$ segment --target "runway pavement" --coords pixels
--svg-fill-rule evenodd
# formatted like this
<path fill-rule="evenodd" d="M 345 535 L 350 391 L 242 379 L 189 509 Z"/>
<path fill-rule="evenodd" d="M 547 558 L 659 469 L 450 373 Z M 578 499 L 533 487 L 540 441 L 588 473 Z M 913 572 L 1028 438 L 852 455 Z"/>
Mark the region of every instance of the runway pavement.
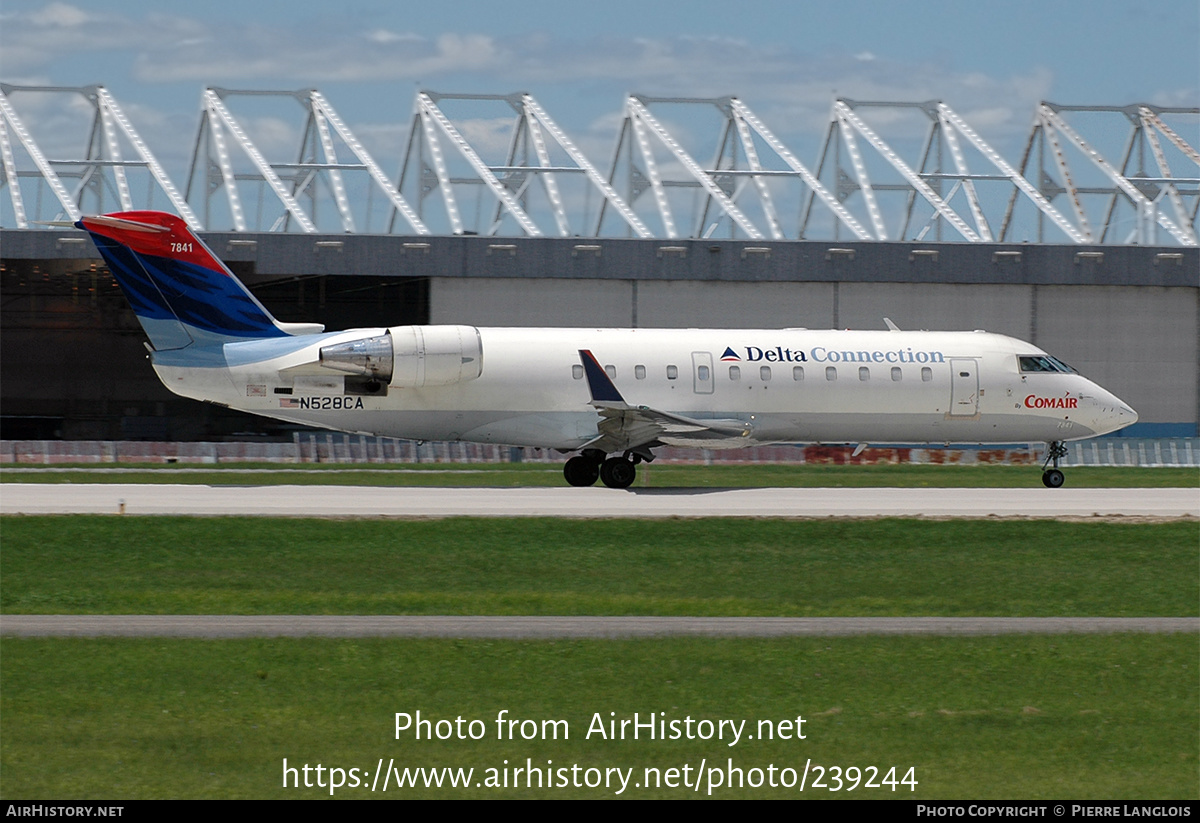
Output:
<path fill-rule="evenodd" d="M 447 488 L 344 486 L 225 486 L 155 484 L 36 484 L 6 483 L 0 486 L 0 514 L 250 515 L 255 516 L 381 517 L 516 516 L 663 518 L 672 517 L 871 517 L 884 516 L 954 518 L 1003 517 L 1200 517 L 1200 493 L 1194 488 L 1083 489 L 869 488 L 804 488 L 615 490 L 604 488 Z"/>
<path fill-rule="evenodd" d="M 7 636 L 231 638 L 254 637 L 392 637 L 544 639 L 559 638 L 636 638 L 676 636 L 749 637 L 880 635 L 973 636 L 1029 633 L 1043 634 L 1143 632 L 1200 632 L 1200 618 L 957 618 L 935 617 L 878 618 L 659 617 L 651 616 L 340 616 L 308 615 L 250 616 L 217 615 L 5 615 L 0 618 L 0 633 Z"/>

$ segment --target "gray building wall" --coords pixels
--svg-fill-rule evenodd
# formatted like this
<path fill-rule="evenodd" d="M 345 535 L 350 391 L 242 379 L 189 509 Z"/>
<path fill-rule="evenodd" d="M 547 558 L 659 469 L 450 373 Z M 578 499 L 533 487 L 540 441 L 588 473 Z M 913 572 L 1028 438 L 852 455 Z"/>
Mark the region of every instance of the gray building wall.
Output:
<path fill-rule="evenodd" d="M 1198 413 L 1198 349 L 1200 337 L 1200 293 L 1196 288 L 1114 287 L 1094 286 L 1090 287 L 1039 287 L 1036 292 L 1036 320 L 1034 338 L 1039 346 L 1057 355 L 1134 406 L 1142 423 L 1196 422 Z"/>
<path fill-rule="evenodd" d="M 632 324 L 634 281 L 537 278 L 463 278 L 435 277 L 430 279 L 430 324 L 459 323 L 481 326 L 519 326 L 626 327 Z"/>

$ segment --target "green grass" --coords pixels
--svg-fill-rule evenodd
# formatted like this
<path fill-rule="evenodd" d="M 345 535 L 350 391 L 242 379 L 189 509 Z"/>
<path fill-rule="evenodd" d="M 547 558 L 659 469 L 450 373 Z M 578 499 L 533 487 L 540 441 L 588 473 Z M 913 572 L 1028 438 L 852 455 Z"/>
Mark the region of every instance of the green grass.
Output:
<path fill-rule="evenodd" d="M 71 516 L 10 516 L 0 520 L 2 543 L 0 607 L 4 613 L 291 614 L 568 614 L 842 616 L 1195 616 L 1200 610 L 1200 566 L 1195 522 L 1148 523 L 1017 521 L 691 519 L 667 521 L 526 519 L 365 520 Z"/>
<path fill-rule="evenodd" d="M 546 464 L 443 464 L 354 466 L 321 464 L 282 466 L 278 464 L 231 464 L 221 467 L 200 467 L 115 465 L 33 467 L 28 465 L 0 467 L 4 482 L 87 483 L 184 483 L 206 485 L 234 485 L 315 484 L 397 486 L 564 486 L 560 463 Z M 929 488 L 970 487 L 1041 487 L 1039 466 L 963 465 L 808 465 L 786 464 L 742 465 L 686 465 L 644 464 L 639 467 L 637 487 L 667 488 L 684 487 L 728 488 L 733 487 L 875 487 L 898 486 Z M 1065 469 L 1070 488 L 1200 487 L 1200 470 L 1183 468 L 1078 467 Z"/>
<path fill-rule="evenodd" d="M 329 797 L 328 788 L 283 788 L 283 765 L 358 768 L 368 781 L 380 759 L 397 767 L 473 767 L 478 783 L 493 769 L 523 765 L 633 770 L 632 784 L 645 780 L 645 770 L 728 765 L 741 769 L 872 766 L 916 771 L 917 791 L 716 788 L 713 797 L 969 799 L 1197 799 L 1200 773 L 1200 654 L 1195 633 L 1168 635 L 1037 635 L 963 638 L 895 637 L 534 641 L 371 639 L 0 639 L 0 797 L 81 799 Z M 1195 616 L 1200 610 L 1200 547 L 1195 523 L 870 520 L 809 521 L 721 519 L 658 521 L 523 519 L 367 520 L 68 516 L 0 518 L 0 612 L 15 613 L 320 613 L 1070 616 Z M 593 716 L 610 719 L 663 712 L 662 719 L 773 721 L 805 717 L 805 741 L 586 740 Z M 611 788 L 515 788 L 511 788 L 417 789 L 373 795 L 362 787 L 340 789 L 337 797 L 612 797 Z M 420 712 L 429 719 L 485 720 L 484 740 L 395 738 L 395 712 Z M 503 709 L 514 719 L 567 720 L 569 740 L 496 740 L 494 718 Z M 698 797 L 691 788 L 631 788 L 622 797 Z"/>
<path fill-rule="evenodd" d="M 818 789 L 717 788 L 713 797 L 968 799 L 1197 798 L 1200 679 L 1194 635 L 1077 635 L 968 638 L 671 639 L 628 641 L 226 640 L 4 639 L 0 792 L 6 799 L 222 798 L 329 797 L 329 789 L 283 789 L 283 764 L 356 768 L 371 774 L 380 758 L 399 767 L 473 767 L 478 782 L 486 769 L 526 765 L 634 769 L 626 797 L 704 797 L 689 788 L 635 788 L 646 768 L 725 767 L 729 759 L 750 778 L 750 769 L 848 766 L 914 769 L 917 791 L 861 788 L 840 794 Z M 805 740 L 646 740 L 584 739 L 595 712 L 607 720 L 663 712 L 663 720 L 746 720 L 749 732 L 760 722 L 805 717 Z M 337 797 L 612 797 L 610 788 L 513 788 L 414 789 L 373 795 L 364 788 L 342 788 Z M 483 719 L 487 734 L 482 740 L 415 740 L 409 731 L 396 740 L 394 714 L 419 711 L 425 719 Z M 501 709 L 515 719 L 565 719 L 569 740 L 497 740 L 494 720 Z"/>

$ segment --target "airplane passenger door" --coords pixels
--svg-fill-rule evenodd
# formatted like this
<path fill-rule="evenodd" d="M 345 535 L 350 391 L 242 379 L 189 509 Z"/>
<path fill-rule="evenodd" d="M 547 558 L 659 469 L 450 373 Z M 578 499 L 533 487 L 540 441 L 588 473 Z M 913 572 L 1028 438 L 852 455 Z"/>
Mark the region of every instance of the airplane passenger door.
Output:
<path fill-rule="evenodd" d="M 977 360 L 971 359 L 951 359 L 951 386 L 952 394 L 949 415 L 959 417 L 972 417 L 978 414 L 979 381 Z"/>
<path fill-rule="evenodd" d="M 713 359 L 710 352 L 692 352 L 694 384 L 694 392 L 698 394 L 712 394 L 714 390 Z"/>

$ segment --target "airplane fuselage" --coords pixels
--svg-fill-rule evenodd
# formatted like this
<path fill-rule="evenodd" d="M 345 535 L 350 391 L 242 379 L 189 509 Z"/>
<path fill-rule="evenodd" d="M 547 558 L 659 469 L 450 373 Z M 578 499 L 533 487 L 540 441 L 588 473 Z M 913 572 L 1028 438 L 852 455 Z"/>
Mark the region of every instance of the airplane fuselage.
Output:
<path fill-rule="evenodd" d="M 829 330 L 460 328 L 462 339 L 477 335 L 467 359 L 480 358 L 473 371 L 425 381 L 399 379 L 373 385 L 316 364 L 321 348 L 414 328 L 366 329 L 215 346 L 205 367 L 198 366 L 194 349 L 185 364 L 173 365 L 171 352 L 155 353 L 154 365 L 166 385 L 180 394 L 295 423 L 408 439 L 481 442 L 575 450 L 597 438 L 599 419 L 580 362 L 580 350 L 590 350 L 628 403 L 697 419 L 737 420 L 747 425 L 739 437 L 694 439 L 685 432 L 665 433 L 656 438 L 666 445 L 735 447 L 777 442 L 977 444 L 1076 440 L 1103 434 L 1130 424 L 1137 415 L 1114 395 L 1075 372 L 1023 372 L 1019 358 L 1045 353 L 1015 338 L 982 332 L 848 331 Z M 414 351 L 411 357 L 431 360 L 434 356 Z M 461 350 L 441 353 L 454 359 Z"/>
<path fill-rule="evenodd" d="M 407 439 L 476 442 L 580 451 L 563 465 L 567 483 L 627 488 L 634 481 L 637 463 L 654 459 L 653 449 L 665 445 L 728 449 L 777 442 L 975 444 L 1047 441 L 1046 486 L 1062 486 L 1063 442 L 1112 432 L 1137 421 L 1136 413 L 1115 396 L 1031 344 L 987 332 L 940 332 L 890 331 L 679 329 L 481 328 L 460 325 L 400 326 L 326 333 L 316 324 L 280 323 L 179 218 L 162 212 L 124 212 L 80 219 L 126 294 L 150 342 L 151 361 L 165 385 L 177 394 L 299 424 Z"/>

